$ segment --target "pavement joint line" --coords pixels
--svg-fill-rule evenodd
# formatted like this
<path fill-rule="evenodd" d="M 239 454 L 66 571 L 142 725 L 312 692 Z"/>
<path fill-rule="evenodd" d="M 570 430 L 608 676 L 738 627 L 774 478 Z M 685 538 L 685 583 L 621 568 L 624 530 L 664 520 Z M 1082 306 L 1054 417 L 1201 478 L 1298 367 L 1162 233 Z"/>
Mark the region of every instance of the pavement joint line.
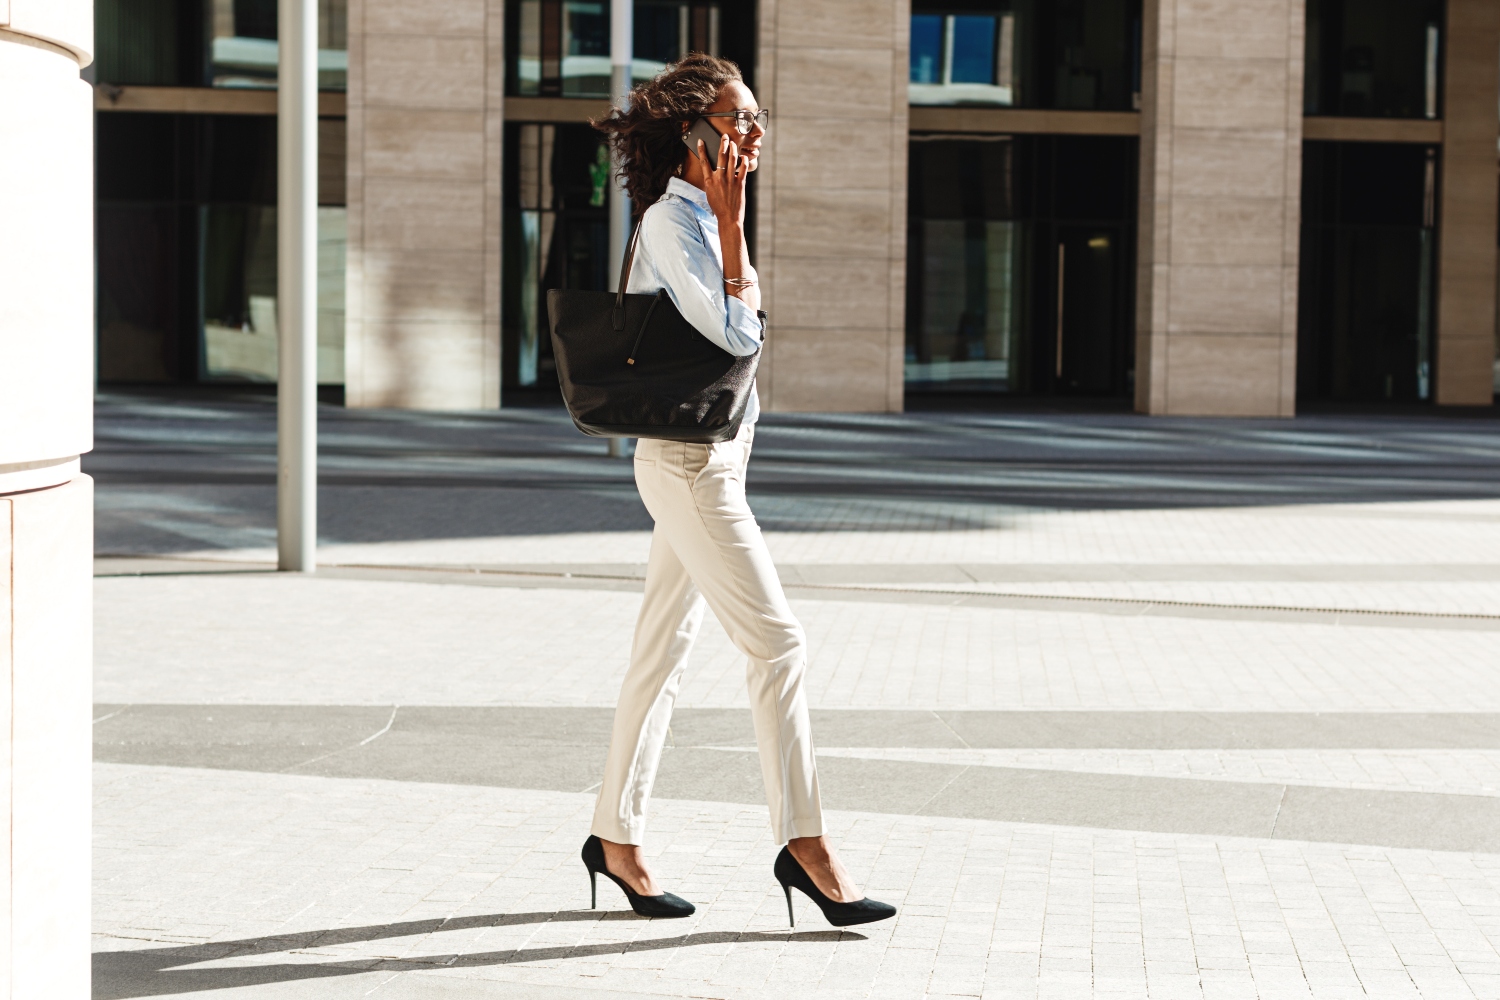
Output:
<path fill-rule="evenodd" d="M 1307 607 L 1296 604 L 1232 604 L 1221 601 L 1182 601 L 1159 598 L 1100 597 L 1080 594 L 1030 594 L 1024 591 L 982 591 L 975 589 L 931 588 L 890 583 L 783 583 L 786 591 L 856 591 L 868 594 L 893 594 L 952 595 L 956 597 L 995 597 L 1019 600 L 1072 602 L 1136 608 L 1147 614 L 1155 607 L 1197 607 L 1234 612 L 1280 612 L 1338 615 L 1380 616 L 1384 618 L 1455 619 L 1474 621 L 1500 622 L 1500 615 L 1483 615 L 1477 612 L 1408 612 L 1398 609 L 1363 609 L 1359 607 Z M 482 567 L 447 567 L 443 565 L 393 564 L 378 562 L 324 562 L 323 567 L 332 570 L 370 570 L 397 573 L 441 573 L 455 576 L 524 577 L 551 580 L 608 580 L 612 583 L 639 582 L 642 578 L 633 574 L 579 573 L 572 571 L 516 570 L 488 570 Z M 157 559 L 179 562 L 211 562 L 215 565 L 229 565 L 228 558 L 221 561 L 200 558 L 178 559 L 161 556 L 97 556 L 103 558 Z M 184 572 L 167 570 L 159 574 L 129 573 L 119 576 L 187 576 Z M 261 568 L 257 563 L 245 566 Z"/>
<path fill-rule="evenodd" d="M 358 746 L 365 746 L 389 732 L 393 724 L 399 709 L 399 705 L 393 706 L 391 714 L 383 728 L 360 742 Z"/>
<path fill-rule="evenodd" d="M 1019 592 L 916 587 L 911 585 L 794 583 L 783 585 L 785 590 L 846 591 L 987 597 L 1062 602 L 1074 601 L 1122 606 L 1136 606 L 1145 614 L 1155 607 L 1175 607 L 1257 611 L 1295 612 L 1328 615 L 1371 615 L 1416 618 L 1461 619 L 1500 622 L 1500 616 L 1480 613 L 1315 607 L 1263 604 L 1241 604 L 1163 599 L 1149 600 L 1086 595 L 1043 595 Z M 449 573 L 553 579 L 605 580 L 614 582 L 642 580 L 634 575 L 532 570 L 513 570 L 473 567 L 456 567 L 354 563 L 324 563 L 328 568 Z"/>
<path fill-rule="evenodd" d="M 1267 838 L 1274 838 L 1276 828 L 1283 806 L 1284 806 L 1287 792 L 1287 785 L 1283 783 L 1269 832 Z"/>
<path fill-rule="evenodd" d="M 1262 604 L 1238 604 L 1157 599 L 1146 600 L 1085 595 L 1042 595 L 1013 592 L 919 588 L 907 586 L 872 584 L 796 584 L 801 589 L 854 590 L 873 592 L 948 594 L 967 596 L 1090 602 L 1120 605 L 1139 605 L 1144 613 L 1157 606 L 1259 611 L 1297 612 L 1331 615 L 1371 615 L 1428 618 L 1500 621 L 1500 616 L 1476 613 L 1311 607 Z"/>

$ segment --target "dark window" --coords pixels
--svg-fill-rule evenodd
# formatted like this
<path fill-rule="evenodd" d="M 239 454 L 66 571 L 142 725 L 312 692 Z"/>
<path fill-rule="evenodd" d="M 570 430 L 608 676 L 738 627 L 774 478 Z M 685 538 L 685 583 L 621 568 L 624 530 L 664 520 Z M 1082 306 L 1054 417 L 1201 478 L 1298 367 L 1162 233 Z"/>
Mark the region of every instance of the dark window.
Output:
<path fill-rule="evenodd" d="M 913 134 L 909 168 L 906 376 L 908 392 L 1000 392 L 1041 394 L 1126 395 L 1131 384 L 1136 139 L 1048 136 L 963 137 Z"/>
<path fill-rule="evenodd" d="M 1070 109 L 1129 110 L 1138 106 L 1141 15 L 1139 0 L 914 0 L 911 27 L 910 98 L 913 105 L 980 105 Z"/>
<path fill-rule="evenodd" d="M 610 21 L 608 0 L 509 0 L 506 8 L 507 92 L 523 96 L 608 97 L 610 85 Z M 723 56 L 738 64 L 748 84 L 752 81 L 758 28 L 753 0 L 636 0 L 633 10 L 633 79 L 639 83 L 655 75 L 667 64 L 694 50 Z"/>
<path fill-rule="evenodd" d="M 1304 108 L 1307 115 L 1362 117 L 1439 118 L 1443 12 L 1441 0 L 1308 0 Z"/>
<path fill-rule="evenodd" d="M 1309 142 L 1304 144 L 1298 350 L 1298 392 L 1301 399 L 1360 402 L 1429 400 L 1432 395 L 1432 336 L 1437 148 L 1404 144 Z"/>
<path fill-rule="evenodd" d="M 546 326 L 545 291 L 554 288 L 604 289 L 608 287 L 607 155 L 599 133 L 585 125 L 521 124 L 507 127 L 506 147 L 505 294 L 502 330 L 505 385 L 554 391 L 557 383 Z"/>
<path fill-rule="evenodd" d="M 219 379 L 268 381 L 274 379 L 276 326 L 276 123 L 270 116 L 130 113 L 100 113 L 96 126 L 96 221 L 99 378 L 104 382 L 188 382 Z M 319 191 L 319 381 L 342 381 L 344 211 L 342 182 Z M 320 156 L 335 174 L 342 174 L 342 121 L 320 121 Z"/>
<path fill-rule="evenodd" d="M 633 48 L 635 57 L 664 63 L 672 61 L 680 56 L 685 8 L 678 4 L 658 3 L 637 3 L 633 12 Z"/>
<path fill-rule="evenodd" d="M 203 40 L 202 0 L 98 0 L 95 7 L 96 78 L 99 82 L 123 85 L 193 86 L 203 85 Z"/>
<path fill-rule="evenodd" d="M 204 86 L 275 88 L 277 67 L 277 0 L 97 0 L 95 7 L 96 81 L 115 85 Z M 309 0 L 317 5 L 319 28 L 319 88 L 342 91 L 347 85 L 347 0 Z"/>

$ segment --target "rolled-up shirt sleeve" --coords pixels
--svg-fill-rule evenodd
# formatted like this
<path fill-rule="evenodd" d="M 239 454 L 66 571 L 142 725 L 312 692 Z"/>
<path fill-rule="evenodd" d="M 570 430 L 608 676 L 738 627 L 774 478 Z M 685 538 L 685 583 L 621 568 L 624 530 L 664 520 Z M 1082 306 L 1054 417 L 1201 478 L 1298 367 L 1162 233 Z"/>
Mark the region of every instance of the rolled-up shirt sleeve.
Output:
<path fill-rule="evenodd" d="M 714 248 L 705 244 L 704 233 L 685 205 L 681 211 L 648 210 L 641 222 L 640 250 L 648 254 L 658 278 L 683 316 L 705 337 L 730 354 L 743 357 L 753 354 L 762 344 L 764 327 L 758 312 L 738 298 L 725 293 L 722 267 Z M 746 277 L 757 278 L 753 268 Z"/>

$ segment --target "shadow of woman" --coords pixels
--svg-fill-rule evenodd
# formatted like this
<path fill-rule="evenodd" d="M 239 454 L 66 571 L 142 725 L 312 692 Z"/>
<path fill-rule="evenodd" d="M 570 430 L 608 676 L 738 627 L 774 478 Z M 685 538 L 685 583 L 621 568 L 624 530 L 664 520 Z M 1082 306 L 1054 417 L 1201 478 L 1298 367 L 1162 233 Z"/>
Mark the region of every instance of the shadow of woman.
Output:
<path fill-rule="evenodd" d="M 751 931 L 690 932 L 674 936 L 605 943 L 508 949 L 474 953 L 438 953 L 402 958 L 377 957 L 327 961 L 259 963 L 204 969 L 182 968 L 206 962 L 252 959 L 256 956 L 286 952 L 309 952 L 349 944 L 443 932 L 563 921 L 634 922 L 642 919 L 629 912 L 556 911 L 468 916 L 318 930 L 227 941 L 132 950 L 96 952 L 93 956 L 93 1000 L 119 1000 L 354 975 L 372 971 L 408 971 L 473 968 L 541 961 L 552 961 L 696 946 L 769 941 L 831 942 L 865 939 L 863 935 L 848 931 L 765 932 Z"/>

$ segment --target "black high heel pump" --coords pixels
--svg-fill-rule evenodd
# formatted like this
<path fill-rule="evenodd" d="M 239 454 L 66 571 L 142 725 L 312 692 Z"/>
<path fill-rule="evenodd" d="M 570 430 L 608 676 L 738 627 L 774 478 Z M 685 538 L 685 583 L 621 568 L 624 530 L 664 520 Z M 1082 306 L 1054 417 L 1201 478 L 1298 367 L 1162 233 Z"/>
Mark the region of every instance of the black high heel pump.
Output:
<path fill-rule="evenodd" d="M 821 891 L 787 848 L 783 847 L 775 862 L 774 873 L 786 896 L 790 925 L 796 926 L 790 890 L 795 887 L 817 904 L 830 924 L 843 927 L 883 920 L 895 915 L 897 911 L 894 906 L 867 898 L 851 902 L 840 902 L 832 900 Z"/>
<path fill-rule="evenodd" d="M 590 835 L 583 846 L 581 853 L 582 860 L 589 872 L 591 888 L 591 909 L 597 909 L 597 893 L 596 876 L 601 873 L 617 884 L 625 894 L 634 912 L 640 916 L 669 918 L 686 917 L 696 912 L 694 905 L 670 892 L 654 896 L 643 896 L 633 891 L 628 884 L 607 870 L 602 841 L 596 836 Z"/>

